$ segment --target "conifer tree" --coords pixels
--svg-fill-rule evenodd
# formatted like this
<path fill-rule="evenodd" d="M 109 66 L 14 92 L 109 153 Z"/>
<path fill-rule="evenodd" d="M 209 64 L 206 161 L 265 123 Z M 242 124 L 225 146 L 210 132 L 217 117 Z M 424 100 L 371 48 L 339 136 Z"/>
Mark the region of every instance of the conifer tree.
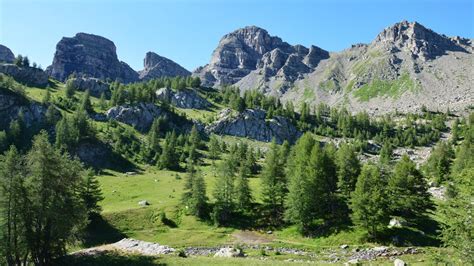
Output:
<path fill-rule="evenodd" d="M 261 177 L 262 183 L 262 199 L 265 209 L 268 210 L 271 223 L 275 224 L 280 223 L 284 209 L 284 203 L 287 191 L 286 177 L 284 171 L 284 166 L 280 156 L 280 151 L 278 146 L 273 139 L 269 150 L 266 155 Z"/>
<path fill-rule="evenodd" d="M 228 158 L 224 160 L 220 166 L 219 173 L 216 182 L 214 193 L 215 202 L 213 212 L 213 217 L 215 225 L 221 225 L 227 223 L 231 218 L 232 213 L 235 211 L 235 203 L 234 199 L 235 193 L 234 186 L 235 170 L 235 164 L 231 163 L 232 159 Z"/>
<path fill-rule="evenodd" d="M 393 173 L 390 177 L 388 183 L 388 188 L 391 210 L 392 214 L 405 217 L 406 218 L 416 218 L 426 213 L 427 210 L 432 209 L 433 205 L 430 199 L 430 194 L 427 192 L 428 186 L 424 178 L 417 168 L 415 163 L 405 154 L 396 164 L 394 168 Z"/>
<path fill-rule="evenodd" d="M 100 96 L 99 103 L 99 107 L 102 111 L 103 110 L 107 109 L 107 101 L 105 95 L 105 94 L 103 91 Z"/>
<path fill-rule="evenodd" d="M 388 218 L 386 187 L 386 183 L 381 176 L 379 168 L 373 165 L 367 164 L 362 167 L 362 168 L 356 184 L 356 188 L 352 195 L 351 202 L 351 207 L 353 214 L 353 219 L 355 224 L 365 229 L 370 237 L 376 237 L 379 229 L 387 224 Z"/>
<path fill-rule="evenodd" d="M 101 190 L 100 185 L 93 171 L 89 169 L 83 172 L 83 187 L 80 193 L 82 199 L 84 203 L 88 214 L 90 219 L 96 215 L 99 215 L 102 209 L 98 203 L 104 199 Z"/>
<path fill-rule="evenodd" d="M 66 81 L 65 88 L 65 96 L 67 99 L 71 99 L 74 95 L 76 90 L 75 86 L 73 84 L 73 79 L 69 79 Z"/>
<path fill-rule="evenodd" d="M 209 158 L 213 160 L 218 159 L 221 149 L 219 142 L 216 136 L 211 134 L 208 146 L 209 154 Z"/>
<path fill-rule="evenodd" d="M 341 193 L 346 199 L 350 198 L 350 194 L 354 191 L 357 178 L 360 173 L 360 162 L 355 151 L 354 147 L 346 144 L 340 146 L 336 154 L 336 159 L 338 182 L 338 187 Z"/>
<path fill-rule="evenodd" d="M 92 105 L 90 99 L 90 95 L 89 90 L 86 90 L 82 97 L 80 105 L 80 110 L 82 110 L 86 112 L 87 113 L 92 113 L 93 111 Z"/>
<path fill-rule="evenodd" d="M 239 171 L 238 175 L 236 179 L 235 192 L 235 196 L 237 208 L 243 211 L 245 211 L 250 210 L 253 199 L 252 200 L 252 195 L 251 190 L 249 185 L 248 176 L 250 173 L 250 169 L 244 164 L 242 164 L 239 169 Z"/>

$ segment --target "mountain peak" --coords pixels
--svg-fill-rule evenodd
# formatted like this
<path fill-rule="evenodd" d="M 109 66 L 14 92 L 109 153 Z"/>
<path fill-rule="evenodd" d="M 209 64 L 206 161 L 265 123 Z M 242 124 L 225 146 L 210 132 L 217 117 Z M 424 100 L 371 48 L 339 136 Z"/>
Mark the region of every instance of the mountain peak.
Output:
<path fill-rule="evenodd" d="M 189 76 L 191 73 L 178 64 L 171 60 L 165 57 L 159 55 L 150 51 L 146 53 L 144 60 L 144 69 L 141 71 L 139 71 L 139 75 L 140 79 L 145 80 L 149 80 L 155 78 L 164 77 L 185 76 Z"/>
<path fill-rule="evenodd" d="M 439 56 L 446 54 L 447 51 L 465 51 L 465 49 L 454 42 L 449 38 L 444 35 L 441 35 L 425 27 L 421 24 L 415 21 L 411 23 L 405 20 L 384 29 L 381 33 L 380 32 L 372 43 L 374 46 L 382 46 L 388 50 L 393 51 L 405 51 L 410 53 L 415 58 L 420 58 L 426 60 L 433 59 Z"/>

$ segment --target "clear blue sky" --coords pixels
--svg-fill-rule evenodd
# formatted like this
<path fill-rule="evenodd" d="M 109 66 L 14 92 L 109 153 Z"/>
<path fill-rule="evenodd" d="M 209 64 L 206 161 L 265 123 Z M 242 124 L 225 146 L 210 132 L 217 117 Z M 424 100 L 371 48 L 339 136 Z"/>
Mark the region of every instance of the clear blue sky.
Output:
<path fill-rule="evenodd" d="M 45 67 L 51 64 L 56 44 L 63 36 L 72 36 L 79 32 L 98 34 L 110 39 L 116 44 L 119 59 L 128 63 L 136 70 L 142 69 L 144 55 L 148 51 L 153 51 L 177 62 L 190 70 L 207 63 L 213 50 L 223 35 L 236 29 L 248 25 L 256 25 L 267 29 L 270 34 L 278 36 L 291 44 L 316 45 L 330 51 L 338 51 L 346 48 L 355 43 L 368 43 L 384 28 L 402 20 L 417 21 L 437 32 L 452 36 L 457 35 L 474 39 L 474 9 L 472 0 L 399 0 L 395 1 L 383 0 L 325 0 L 321 1 L 299 0 L 220 0 L 165 0 L 161 1 L 141 0 L 52 0 L 48 1 L 0 0 L 0 43 L 10 47 L 15 54 L 28 55 L 31 61 L 37 62 Z"/>

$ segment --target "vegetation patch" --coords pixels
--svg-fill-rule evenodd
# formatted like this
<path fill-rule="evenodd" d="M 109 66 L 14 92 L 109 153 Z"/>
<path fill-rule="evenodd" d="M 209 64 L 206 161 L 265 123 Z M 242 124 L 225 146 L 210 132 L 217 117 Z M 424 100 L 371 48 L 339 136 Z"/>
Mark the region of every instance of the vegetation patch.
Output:
<path fill-rule="evenodd" d="M 398 98 L 404 93 L 408 91 L 416 91 L 420 88 L 420 84 L 412 79 L 410 77 L 408 73 L 403 73 L 398 79 L 394 80 L 384 80 L 376 79 L 364 85 L 354 92 L 354 96 L 356 96 L 360 101 L 364 102 L 368 101 L 373 98 L 380 97 L 385 97 Z"/>

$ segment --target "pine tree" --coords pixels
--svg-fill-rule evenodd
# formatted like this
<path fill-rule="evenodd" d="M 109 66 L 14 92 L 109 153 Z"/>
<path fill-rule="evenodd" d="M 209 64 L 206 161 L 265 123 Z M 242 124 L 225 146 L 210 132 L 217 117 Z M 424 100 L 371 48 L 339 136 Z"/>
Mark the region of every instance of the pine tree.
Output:
<path fill-rule="evenodd" d="M 150 149 L 154 152 L 157 153 L 161 152 L 160 151 L 160 147 L 161 121 L 159 118 L 155 118 L 149 131 L 147 136 Z"/>
<path fill-rule="evenodd" d="M 388 221 L 387 198 L 385 189 L 386 183 L 381 176 L 379 168 L 373 165 L 367 164 L 362 167 L 362 168 L 356 184 L 356 188 L 352 195 L 351 202 L 351 207 L 353 214 L 353 219 L 355 224 L 365 229 L 370 237 L 376 237 L 380 228 L 386 225 Z"/>
<path fill-rule="evenodd" d="M 87 215 L 85 207 L 82 200 L 77 192 L 81 190 L 82 183 L 80 174 L 83 170 L 80 161 L 73 161 L 53 148 L 49 142 L 47 133 L 43 131 L 34 138 L 32 148 L 26 157 L 26 167 L 28 174 L 25 183 L 27 189 L 28 205 L 27 217 L 28 245 L 33 263 L 37 265 L 51 265 L 53 258 L 64 255 L 66 250 L 66 243 L 74 238 L 75 234 L 81 230 L 85 224 Z"/>
<path fill-rule="evenodd" d="M 238 210 L 239 209 L 243 211 L 246 211 L 250 210 L 253 199 L 252 200 L 252 195 L 251 190 L 249 184 L 248 177 L 250 173 L 250 169 L 244 164 L 242 164 L 239 169 L 239 172 L 236 180 L 235 191 L 235 199 Z"/>
<path fill-rule="evenodd" d="M 382 165 L 387 165 L 391 162 L 392 158 L 393 149 L 391 144 L 389 141 L 385 141 L 380 151 L 380 158 L 379 160 Z"/>
<path fill-rule="evenodd" d="M 417 168 L 415 163 L 405 154 L 397 163 L 394 168 L 393 174 L 389 177 L 388 186 L 389 198 L 391 203 L 390 206 L 392 214 L 405 217 L 406 218 L 416 218 L 426 213 L 426 211 L 433 208 L 433 205 L 430 199 L 430 195 L 427 191 L 428 187 L 424 178 Z"/>
<path fill-rule="evenodd" d="M 202 173 L 197 169 L 192 185 L 191 190 L 192 191 L 191 196 L 189 203 L 191 213 L 196 216 L 200 218 L 204 218 L 207 213 L 207 201 L 208 199 L 206 195 L 206 185 Z"/>
<path fill-rule="evenodd" d="M 65 88 L 65 97 L 68 99 L 70 99 L 74 96 L 76 89 L 73 83 L 73 79 L 69 79 L 66 81 Z"/>
<path fill-rule="evenodd" d="M 178 157 L 176 153 L 176 135 L 174 131 L 170 134 L 167 134 L 166 138 L 162 148 L 162 152 L 159 158 L 158 162 L 158 166 L 160 169 L 164 169 L 175 170 L 179 169 L 179 162 L 175 159 Z"/>
<path fill-rule="evenodd" d="M 213 164 L 215 159 L 218 159 L 221 149 L 219 142 L 216 136 L 211 134 L 208 146 L 209 154 L 209 158 L 213 160 Z"/>
<path fill-rule="evenodd" d="M 340 146 L 336 154 L 336 159 L 338 183 L 337 183 L 341 194 L 347 199 L 350 198 L 350 194 L 354 191 L 357 178 L 360 173 L 360 162 L 355 151 L 354 147 L 346 144 Z"/>
<path fill-rule="evenodd" d="M 441 183 L 447 180 L 449 175 L 450 171 L 451 164 L 454 156 L 454 153 L 451 146 L 447 143 L 441 140 L 435 147 L 432 151 L 427 161 L 423 166 L 423 168 L 428 177 L 433 178 L 437 183 Z"/>
<path fill-rule="evenodd" d="M 24 259 L 28 253 L 27 249 L 25 215 L 29 214 L 26 209 L 28 203 L 24 195 L 24 173 L 25 175 L 23 160 L 15 147 L 12 145 L 0 162 L 0 212 L 2 217 L 0 227 L 0 256 L 6 259 L 7 265 L 26 265 Z"/>
<path fill-rule="evenodd" d="M 289 221 L 296 224 L 301 233 L 306 233 L 313 219 L 314 201 L 314 182 L 311 178 L 309 171 L 310 169 L 309 164 L 312 152 L 313 146 L 315 146 L 314 140 L 309 133 L 306 133 L 298 140 L 294 148 L 294 153 L 289 163 L 288 176 L 288 195 L 285 204 L 286 205 L 285 218 Z"/>
<path fill-rule="evenodd" d="M 99 107 L 102 111 L 103 110 L 107 109 L 107 101 L 105 95 L 105 94 L 103 91 L 100 96 L 99 103 Z"/>
<path fill-rule="evenodd" d="M 266 156 L 261 176 L 262 184 L 262 199 L 264 207 L 269 212 L 268 216 L 270 219 L 272 224 L 276 224 L 280 223 L 284 209 L 284 203 L 287 191 L 286 180 L 284 172 L 284 167 L 279 148 L 274 139 Z"/>
<path fill-rule="evenodd" d="M 80 110 L 82 110 L 88 113 L 92 113 L 93 111 L 92 105 L 90 99 L 90 95 L 89 90 L 86 90 L 82 97 L 80 105 Z"/>
<path fill-rule="evenodd" d="M 88 170 L 83 172 L 83 186 L 80 193 L 82 199 L 85 205 L 89 218 L 93 218 L 96 215 L 100 214 L 102 208 L 98 203 L 104 199 L 101 190 L 100 185 L 94 174 L 92 170 Z"/>
<path fill-rule="evenodd" d="M 235 196 L 234 187 L 235 169 L 234 165 L 229 158 L 224 160 L 220 166 L 219 173 L 216 182 L 214 193 L 215 202 L 213 212 L 213 219 L 215 224 L 218 225 L 226 224 L 231 218 L 231 216 L 235 209 L 234 194 Z"/>

